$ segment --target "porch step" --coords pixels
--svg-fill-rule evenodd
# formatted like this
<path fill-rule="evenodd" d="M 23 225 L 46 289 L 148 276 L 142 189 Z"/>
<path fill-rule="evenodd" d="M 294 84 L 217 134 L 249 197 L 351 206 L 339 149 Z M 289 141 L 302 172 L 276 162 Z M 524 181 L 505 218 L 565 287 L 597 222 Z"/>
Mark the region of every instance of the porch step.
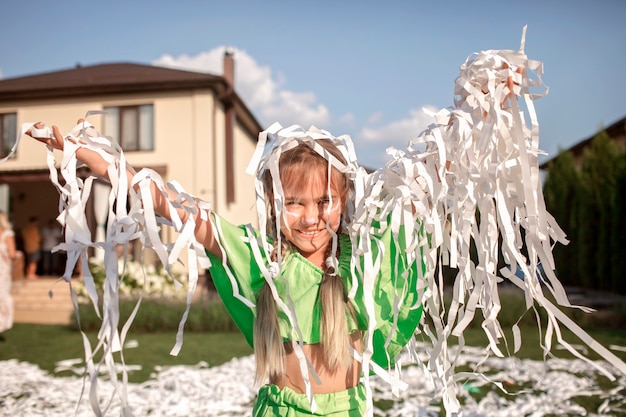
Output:
<path fill-rule="evenodd" d="M 44 324 L 69 324 L 73 311 L 73 307 L 67 283 L 58 280 L 52 277 L 39 277 L 41 278 L 31 280 L 23 279 L 13 280 L 12 292 L 14 307 L 14 322 L 19 323 Z M 48 294 L 52 290 L 52 298 Z"/>
<path fill-rule="evenodd" d="M 17 279 L 12 282 L 12 292 L 14 307 L 14 322 L 19 323 L 42 324 L 69 324 L 74 313 L 71 297 L 67 283 L 54 277 L 41 277 L 37 279 Z M 198 283 L 198 287 L 193 296 L 194 301 L 213 292 L 205 284 L 207 277 L 201 276 Z M 50 291 L 54 292 L 52 298 L 48 295 Z"/>

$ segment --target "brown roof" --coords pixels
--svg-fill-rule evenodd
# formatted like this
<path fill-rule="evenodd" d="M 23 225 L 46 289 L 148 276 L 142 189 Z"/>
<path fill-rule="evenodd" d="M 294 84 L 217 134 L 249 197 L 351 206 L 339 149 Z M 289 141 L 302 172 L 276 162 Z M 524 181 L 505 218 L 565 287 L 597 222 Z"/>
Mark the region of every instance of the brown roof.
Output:
<path fill-rule="evenodd" d="M 254 116 L 241 99 L 230 87 L 229 83 L 224 77 L 204 73 L 132 63 L 110 63 L 82 67 L 78 66 L 71 69 L 0 80 L 0 103 L 22 100 L 36 99 L 69 98 L 98 95 L 172 91 L 206 88 L 214 90 L 219 100 L 225 103 L 234 105 L 239 119 L 252 134 L 256 135 L 262 128 Z"/>
<path fill-rule="evenodd" d="M 605 128 L 582 140 L 566 150 L 570 152 L 575 156 L 578 156 L 582 155 L 583 151 L 590 146 L 592 141 L 599 133 L 603 131 L 607 134 L 609 138 L 615 139 L 624 136 L 626 132 L 626 117 L 623 117 Z M 548 169 L 550 163 L 558 157 L 561 152 L 548 160 L 544 161 L 539 167 L 541 169 Z"/>
<path fill-rule="evenodd" d="M 624 117 L 611 124 L 611 125 L 595 133 L 586 139 L 583 140 L 570 148 L 568 150 L 576 155 L 581 154 L 584 149 L 590 146 L 592 141 L 599 133 L 603 131 L 611 138 L 616 138 L 619 136 L 623 136 L 625 132 L 626 117 Z"/>
<path fill-rule="evenodd" d="M 202 73 L 144 65 L 128 63 L 110 63 L 83 67 L 79 66 L 72 69 L 0 80 L 0 101 L 21 99 L 63 97 L 113 93 L 122 93 L 146 91 L 208 87 L 209 88 L 226 90 L 227 84 L 223 77 Z"/>

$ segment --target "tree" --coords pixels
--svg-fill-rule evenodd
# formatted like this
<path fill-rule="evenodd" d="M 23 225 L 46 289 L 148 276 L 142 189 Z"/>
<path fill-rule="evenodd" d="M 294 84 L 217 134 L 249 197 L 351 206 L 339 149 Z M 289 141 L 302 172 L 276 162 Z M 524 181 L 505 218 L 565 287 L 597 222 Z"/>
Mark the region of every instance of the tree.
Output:
<path fill-rule="evenodd" d="M 572 209 L 575 205 L 577 191 L 580 181 L 580 176 L 575 167 L 573 154 L 568 151 L 563 151 L 548 165 L 549 172 L 544 184 L 544 195 L 547 210 L 553 215 L 557 223 L 568 236 L 570 242 L 566 247 L 558 243 L 553 249 L 557 273 L 562 283 L 566 285 L 581 285 L 581 279 L 576 266 L 572 261 L 576 252 L 576 239 L 571 239 L 575 231 L 575 213 Z"/>
<path fill-rule="evenodd" d="M 626 154 L 622 154 L 618 162 L 616 184 L 615 209 L 613 222 L 614 228 L 612 236 L 612 280 L 615 291 L 621 294 L 626 294 L 626 279 L 623 278 L 626 276 L 626 192 Z"/>
<path fill-rule="evenodd" d="M 586 208 L 579 217 L 580 225 L 586 224 L 584 238 L 587 247 L 581 255 L 586 257 L 585 273 L 591 274 L 590 278 L 595 279 L 600 289 L 609 290 L 614 290 L 617 285 L 615 278 L 616 272 L 613 267 L 615 233 L 619 233 L 616 229 L 617 210 L 616 199 L 618 192 L 617 186 L 621 163 L 623 159 L 616 145 L 605 132 L 600 132 L 591 142 L 591 146 L 584 151 L 581 173 L 584 200 L 578 203 Z"/>
<path fill-rule="evenodd" d="M 583 152 L 581 168 L 577 170 L 573 154 L 568 151 L 562 152 L 549 164 L 547 177 L 544 183 L 544 194 L 547 208 L 569 237 L 571 243 L 566 246 L 558 245 L 553 249 L 558 276 L 564 284 L 602 289 L 626 294 L 626 253 L 626 195 L 621 191 L 626 189 L 626 156 L 605 132 L 601 132 L 593 138 L 589 147 Z"/>

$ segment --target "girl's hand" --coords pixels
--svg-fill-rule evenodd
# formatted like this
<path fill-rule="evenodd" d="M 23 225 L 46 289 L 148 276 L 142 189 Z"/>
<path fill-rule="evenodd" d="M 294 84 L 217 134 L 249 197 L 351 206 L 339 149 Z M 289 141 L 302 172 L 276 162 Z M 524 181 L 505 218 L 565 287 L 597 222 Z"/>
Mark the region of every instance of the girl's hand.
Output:
<path fill-rule="evenodd" d="M 60 150 L 62 151 L 64 147 L 64 140 L 57 126 L 52 126 L 52 129 L 39 122 L 26 132 L 26 134 L 43 143 L 54 149 Z"/>
<path fill-rule="evenodd" d="M 63 151 L 65 140 L 69 141 L 75 144 L 84 142 L 79 141 L 71 135 L 64 138 L 56 125 L 51 128 L 38 121 L 32 128 L 25 132 L 28 135 L 54 149 Z M 108 172 L 109 163 L 103 157 L 93 150 L 81 147 L 76 150 L 76 155 L 77 159 L 89 167 L 94 174 L 108 180 Z M 131 166 L 127 165 L 127 170 L 130 169 L 129 174 L 129 182 L 134 174 Z M 77 124 L 83 123 L 84 119 L 79 119 Z"/>
<path fill-rule="evenodd" d="M 515 87 L 520 85 L 520 82 L 514 81 L 512 76 L 508 76 L 506 81 L 506 85 L 508 90 L 508 92 L 500 103 L 502 107 L 508 99 L 516 95 L 515 91 Z M 524 75 L 524 67 L 520 66 L 514 71 L 519 74 Z M 505 62 L 503 65 L 503 69 L 508 69 L 509 65 Z"/>

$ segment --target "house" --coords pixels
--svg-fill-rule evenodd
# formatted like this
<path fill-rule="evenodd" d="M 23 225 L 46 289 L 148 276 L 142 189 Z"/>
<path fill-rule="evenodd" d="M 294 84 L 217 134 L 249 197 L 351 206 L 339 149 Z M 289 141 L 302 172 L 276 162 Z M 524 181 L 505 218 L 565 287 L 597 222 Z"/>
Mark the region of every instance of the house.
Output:
<path fill-rule="evenodd" d="M 117 138 L 130 164 L 139 169 L 145 167 L 154 169 L 167 181 L 175 179 L 190 193 L 208 202 L 225 218 L 236 223 L 255 222 L 253 178 L 244 172 L 256 145 L 257 136 L 262 127 L 234 89 L 234 58 L 228 50 L 224 56 L 224 76 L 130 63 L 112 63 L 89 66 L 77 66 L 71 69 L 0 80 L 0 158 L 5 157 L 14 143 L 22 123 L 42 121 L 48 125 L 58 125 L 62 133 L 69 132 L 79 118 L 83 118 L 89 110 L 106 110 L 106 115 L 93 115 L 88 118 L 103 134 Z M 49 172 L 46 162 L 46 148 L 25 136 L 21 142 L 14 156 L 0 165 L 0 209 L 8 212 L 17 232 L 25 225 L 29 217 L 36 216 L 44 222 L 58 214 L 58 193 L 49 180 Z M 93 208 L 101 204 L 92 197 L 89 224 L 95 237 L 100 220 L 96 220 Z"/>

